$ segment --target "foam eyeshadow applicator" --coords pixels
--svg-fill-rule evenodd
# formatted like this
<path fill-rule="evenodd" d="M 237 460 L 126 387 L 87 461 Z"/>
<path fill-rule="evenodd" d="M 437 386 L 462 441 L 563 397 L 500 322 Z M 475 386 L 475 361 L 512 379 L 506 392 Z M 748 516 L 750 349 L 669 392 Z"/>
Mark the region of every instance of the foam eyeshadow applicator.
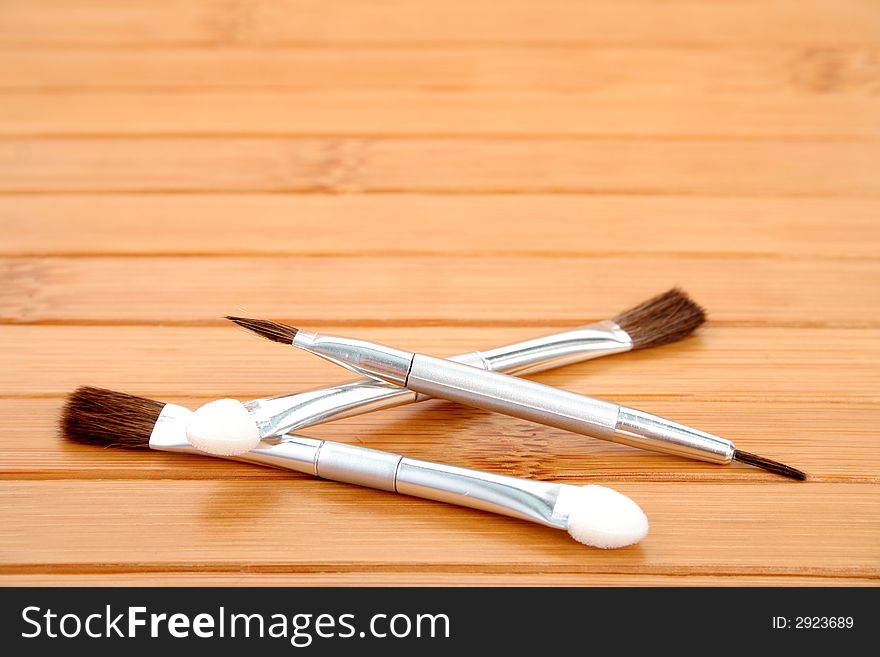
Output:
<path fill-rule="evenodd" d="M 721 464 L 739 461 L 791 479 L 805 480 L 805 473 L 786 465 L 736 448 L 732 441 L 645 412 L 534 382 L 452 361 L 406 351 L 362 340 L 304 331 L 281 323 L 229 316 L 232 321 L 270 340 L 300 348 L 353 371 L 412 391 L 634 447 Z"/>
<path fill-rule="evenodd" d="M 640 506 L 616 490 L 596 485 L 579 486 L 530 480 L 404 457 L 398 454 L 295 435 L 287 435 L 270 443 L 263 440 L 257 448 L 236 456 L 221 456 L 244 462 L 292 470 L 332 480 L 449 503 L 513 517 L 564 530 L 580 543 L 601 548 L 619 548 L 639 542 L 648 532 L 648 521 Z M 188 431 L 198 433 L 200 449 L 219 455 L 239 449 L 241 436 L 252 437 L 258 433 L 251 417 L 237 400 L 218 400 L 207 405 L 198 418 L 187 408 L 104 389 L 85 387 L 72 393 L 62 415 L 62 428 L 67 439 L 96 445 L 142 448 L 190 454 L 202 453 L 188 440 Z"/>

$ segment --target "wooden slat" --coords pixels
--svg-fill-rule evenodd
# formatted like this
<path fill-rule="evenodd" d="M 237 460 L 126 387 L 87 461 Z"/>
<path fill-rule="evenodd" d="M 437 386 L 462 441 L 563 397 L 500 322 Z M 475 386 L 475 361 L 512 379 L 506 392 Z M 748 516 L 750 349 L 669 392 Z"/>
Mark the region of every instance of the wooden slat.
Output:
<path fill-rule="evenodd" d="M 0 585 L 9 587 L 28 586 L 302 586 L 593 586 L 609 587 L 614 586 L 640 587 L 651 586 L 744 586 L 877 587 L 880 580 L 874 578 L 756 575 L 717 576 L 707 575 L 676 575 L 576 573 L 524 573 L 486 574 L 460 571 L 449 572 L 434 567 L 420 571 L 375 573 L 359 570 L 344 572 L 301 573 L 244 571 L 231 573 L 197 570 L 186 572 L 141 572 L 61 574 L 57 573 L 0 574 Z"/>
<path fill-rule="evenodd" d="M 70 195 L 0 195 L 0 253 L 7 255 L 301 255 L 391 256 L 468 255 L 480 256 L 625 254 L 631 257 L 662 253 L 714 257 L 720 255 L 758 255 L 779 258 L 828 257 L 847 258 L 880 256 L 880 247 L 875 238 L 880 199 L 818 198 L 749 198 L 528 195 L 481 195 L 476 197 L 443 195 Z M 339 239 L 339 218 L 348 218 L 370 228 L 359 232 L 357 240 Z M 216 226 L 235 226 L 246 218 L 248 230 L 216 230 Z"/>
<path fill-rule="evenodd" d="M 497 516 L 330 482 L 300 480 L 287 482 L 101 482 L 0 482 L 0 509 L 11 531 L 0 534 L 5 573 L 22 574 L 30 569 L 74 574 L 103 570 L 185 569 L 232 570 L 267 567 L 277 571 L 309 572 L 342 564 L 358 570 L 424 570 L 428 563 L 442 568 L 465 564 L 468 572 L 625 573 L 717 575 L 721 574 L 877 577 L 880 572 L 880 547 L 875 530 L 880 518 L 880 490 L 876 485 L 795 483 L 717 486 L 695 483 L 685 488 L 656 483 L 621 483 L 614 486 L 641 504 L 652 523 L 652 531 L 642 544 L 622 551 L 591 550 L 574 542 L 563 532 Z"/>
<path fill-rule="evenodd" d="M 372 43 L 529 43 L 638 42 L 661 43 L 852 43 L 875 42 L 878 35 L 875 5 L 869 0 L 814 0 L 807 11 L 799 0 L 775 0 L 757 3 L 697 3 L 681 0 L 658 3 L 647 0 L 602 0 L 586 3 L 575 0 L 549 0 L 537 4 L 528 0 L 506 1 L 502 12 L 493 0 L 477 0 L 446 2 L 395 0 L 379 3 L 365 3 L 358 0 L 337 0 L 331 4 L 299 0 L 261 0 L 234 4 L 223 0 L 135 0 L 122 3 L 111 0 L 5 0 L 0 6 L 0 42 L 7 44 L 195 45 L 320 43 L 325 44 Z"/>
<path fill-rule="evenodd" d="M 447 325 L 496 323 L 516 326 L 555 323 L 570 324 L 606 317 L 678 283 L 709 309 L 714 320 L 762 325 L 877 326 L 880 308 L 866 301 L 864 290 L 877 289 L 880 266 L 873 260 L 784 261 L 757 257 L 706 259 L 646 255 L 635 268 L 627 257 L 541 258 L 433 258 L 428 268 L 422 258 L 400 257 L 378 263 L 367 258 L 135 258 L 17 258 L 0 260 L 0 275 L 6 283 L 0 290 L 0 320 L 21 322 L 76 321 L 105 322 L 222 322 L 223 315 L 248 313 L 307 324 Z"/>
<path fill-rule="evenodd" d="M 650 94 L 605 97 L 596 93 L 496 91 L 488 92 L 406 91 L 360 92 L 320 90 L 315 92 L 253 91 L 244 94 L 236 91 L 114 92 L 6 93 L 0 104 L 0 136 L 202 135 L 363 136 L 429 136 L 606 137 L 632 136 L 653 137 L 688 136 L 695 137 L 839 137 L 880 136 L 880 99 L 823 96 L 810 99 L 763 96 L 743 104 L 739 95 L 669 96 L 658 100 Z"/>
<path fill-rule="evenodd" d="M 428 191 L 448 193 L 514 192 L 741 195 L 880 195 L 880 179 L 876 174 L 880 153 L 880 141 L 773 141 L 745 142 L 702 140 L 530 140 L 432 139 L 381 140 L 369 139 L 192 139 L 174 138 L 120 139 L 0 139 L 0 191 L 264 191 L 285 192 Z"/>
<path fill-rule="evenodd" d="M 439 402 L 426 402 L 420 405 L 369 414 L 302 430 L 305 435 L 389 451 L 412 457 L 523 477 L 565 481 L 603 481 L 609 478 L 640 481 L 717 482 L 779 482 L 778 478 L 748 466 L 720 466 L 633 449 L 509 418 Z M 873 426 L 880 402 L 843 400 L 825 404 L 820 414 L 810 398 L 793 401 L 768 401 L 758 398 L 720 401 L 695 394 L 689 400 L 624 394 L 605 396 L 731 438 L 740 447 L 805 469 L 812 480 L 880 483 L 880 463 Z M 7 479 L 136 479 L 281 480 L 302 478 L 297 474 L 209 458 L 99 448 L 64 441 L 58 428 L 62 398 L 41 399 L 0 399 L 0 410 L 8 421 L 0 429 L 0 477 Z M 211 398 L 145 392 L 143 385 L 115 383 L 116 388 L 196 408 Z M 277 383 L 273 392 L 298 390 L 301 386 Z M 581 384 L 569 387 L 591 393 L 593 386 Z M 637 371 L 620 386 L 639 379 Z M 554 377 L 543 376 L 540 381 L 556 383 Z M 247 399 L 250 394 L 228 393 Z"/>
<path fill-rule="evenodd" d="M 880 62 L 876 48 L 847 46 L 743 46 L 595 45 L 580 47 L 548 45 L 541 47 L 486 46 L 435 47 L 414 45 L 408 48 L 375 46 L 346 48 L 305 47 L 260 49 L 236 47 L 153 49 L 40 49 L 0 48 L 0 89 L 26 90 L 171 89 L 305 89 L 319 90 L 362 89 L 538 90 L 575 91 L 610 94 L 624 98 L 633 94 L 672 95 L 703 94 L 772 95 L 788 93 L 800 96 L 829 93 L 874 96 L 880 93 Z"/>

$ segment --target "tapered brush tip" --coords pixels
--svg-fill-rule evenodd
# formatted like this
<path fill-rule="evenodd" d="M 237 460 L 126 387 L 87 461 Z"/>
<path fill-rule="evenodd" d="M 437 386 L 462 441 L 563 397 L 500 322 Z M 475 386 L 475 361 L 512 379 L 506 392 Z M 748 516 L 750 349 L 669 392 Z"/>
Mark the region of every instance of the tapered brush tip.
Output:
<path fill-rule="evenodd" d="M 633 349 L 640 349 L 658 346 L 680 340 L 688 336 L 706 320 L 706 312 L 682 290 L 678 288 L 673 288 L 623 312 L 613 319 L 621 328 L 629 334 L 633 344 Z"/>
<path fill-rule="evenodd" d="M 70 395 L 62 412 L 61 423 L 62 432 L 67 439 L 78 442 L 106 446 L 137 448 L 147 448 L 154 427 L 165 404 L 157 401 L 110 390 L 94 387 L 80 387 Z"/>
<path fill-rule="evenodd" d="M 291 344 L 299 329 L 278 322 L 240 317 L 232 316 L 226 316 L 227 319 L 248 330 L 266 339 L 284 344 Z"/>
<path fill-rule="evenodd" d="M 737 449 L 734 453 L 734 460 L 751 465 L 769 472 L 783 476 L 794 480 L 803 481 L 807 480 L 807 473 L 782 463 L 754 454 Z"/>

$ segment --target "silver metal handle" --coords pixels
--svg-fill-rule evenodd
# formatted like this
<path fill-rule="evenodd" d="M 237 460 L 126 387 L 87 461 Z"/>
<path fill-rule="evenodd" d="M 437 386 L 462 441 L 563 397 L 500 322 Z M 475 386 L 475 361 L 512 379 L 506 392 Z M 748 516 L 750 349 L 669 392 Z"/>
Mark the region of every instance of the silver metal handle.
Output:
<path fill-rule="evenodd" d="M 632 341 L 629 335 L 615 323 L 608 320 L 591 325 L 543 336 L 501 347 L 476 353 L 483 362 L 483 369 L 517 375 L 530 374 L 602 356 L 629 351 L 632 347 Z M 476 363 L 453 357 L 451 360 L 471 365 Z"/>
<path fill-rule="evenodd" d="M 731 441 L 647 413 L 553 387 L 428 356 L 418 354 L 413 358 L 406 384 L 409 389 L 468 405 L 638 448 L 679 455 L 716 463 L 728 463 L 733 459 L 735 448 Z"/>
<path fill-rule="evenodd" d="M 715 435 L 642 411 L 621 406 L 617 424 L 615 441 L 635 447 L 683 456 L 710 462 L 724 464 L 730 463 L 734 459 L 735 447 L 733 442 Z"/>
<path fill-rule="evenodd" d="M 619 405 L 531 381 L 493 372 L 488 372 L 464 365 L 428 356 L 417 354 L 413 359 L 406 385 L 409 389 L 468 405 L 607 440 L 614 440 Z"/>
<path fill-rule="evenodd" d="M 566 528 L 567 516 L 554 513 L 559 492 L 564 485 L 523 479 L 443 464 L 402 457 L 401 455 L 332 441 L 323 441 L 316 454 L 316 474 L 321 478 L 393 492 L 519 518 L 562 529 Z"/>
<path fill-rule="evenodd" d="M 318 450 L 316 470 L 319 477 L 326 479 L 389 491 L 519 518 L 558 528 L 566 528 L 566 517 L 554 515 L 557 497 L 563 485 L 517 478 L 460 467 L 408 458 L 396 454 L 325 440 Z"/>
<path fill-rule="evenodd" d="M 257 448 L 241 456 L 221 458 L 300 472 L 331 480 L 400 493 L 519 518 L 549 526 L 564 529 L 567 525 L 567 515 L 555 507 L 560 490 L 573 487 L 563 484 L 528 480 L 443 464 L 407 458 L 397 454 L 330 441 L 319 440 L 297 435 L 289 435 L 282 438 L 263 440 Z M 167 404 L 160 414 L 149 441 L 150 447 L 157 450 L 206 456 L 187 441 L 185 428 L 192 411 L 173 404 Z"/>
<path fill-rule="evenodd" d="M 517 478 L 448 465 L 417 460 L 404 457 L 400 462 L 396 480 L 396 489 L 399 493 L 443 502 L 523 519 L 549 526 L 565 529 L 567 525 L 567 517 L 562 517 L 554 513 L 559 492 L 565 485 Z"/>

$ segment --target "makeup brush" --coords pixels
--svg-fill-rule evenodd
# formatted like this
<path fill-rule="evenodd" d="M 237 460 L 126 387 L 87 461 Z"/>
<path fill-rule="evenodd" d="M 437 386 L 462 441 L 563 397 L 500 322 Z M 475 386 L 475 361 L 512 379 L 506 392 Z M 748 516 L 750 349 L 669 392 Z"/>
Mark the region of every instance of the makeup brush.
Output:
<path fill-rule="evenodd" d="M 689 335 L 705 321 L 705 312 L 681 289 L 671 289 L 618 314 L 614 318 L 488 350 L 460 354 L 449 359 L 484 369 L 520 375 L 534 373 L 565 365 L 634 350 L 650 348 L 681 340 Z M 420 394 L 370 378 L 330 387 L 245 402 L 245 406 L 256 424 L 261 438 L 281 435 L 320 423 L 428 399 L 426 395 Z M 267 334 L 272 335 L 270 325 Z"/>
<path fill-rule="evenodd" d="M 739 449 L 729 440 L 673 422 L 652 414 L 519 378 L 421 354 L 401 350 L 367 341 L 305 331 L 276 322 L 235 317 L 229 319 L 267 339 L 296 347 L 317 355 L 348 369 L 413 391 L 630 446 L 721 464 L 738 461 L 796 480 L 806 480 L 805 473 L 784 464 Z"/>
<path fill-rule="evenodd" d="M 596 485 L 579 486 L 529 480 L 403 457 L 397 454 L 337 442 L 291 435 L 260 442 L 256 449 L 235 457 L 224 457 L 240 461 L 296 471 L 332 480 L 454 504 L 522 519 L 558 529 L 565 529 L 576 541 L 599 548 L 618 548 L 637 543 L 648 533 L 648 521 L 640 507 L 629 498 L 612 489 Z M 187 429 L 193 424 L 194 414 L 186 408 L 100 388 L 82 387 L 70 396 L 62 415 L 62 429 L 68 439 L 97 446 L 139 448 L 193 454 L 201 453 L 187 441 Z M 255 432 L 256 428 L 243 406 L 234 400 L 224 399 L 203 406 L 199 430 L 208 449 L 223 451 L 236 432 Z"/>

